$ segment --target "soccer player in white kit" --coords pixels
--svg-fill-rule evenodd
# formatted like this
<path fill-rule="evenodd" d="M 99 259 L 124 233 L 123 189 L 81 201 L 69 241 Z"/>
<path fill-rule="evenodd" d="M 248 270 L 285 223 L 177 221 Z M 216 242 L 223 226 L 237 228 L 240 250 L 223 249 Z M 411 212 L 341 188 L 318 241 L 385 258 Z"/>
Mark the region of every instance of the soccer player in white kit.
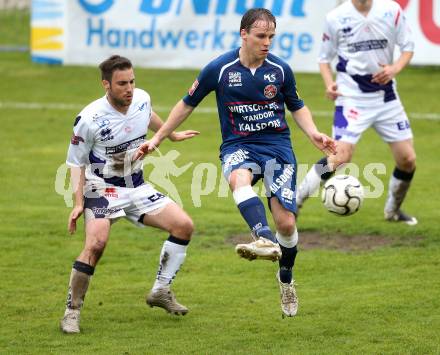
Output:
<path fill-rule="evenodd" d="M 176 203 L 143 180 L 142 161 L 132 161 L 133 155 L 139 145 L 145 141 L 147 129 L 157 131 L 162 125 L 162 121 L 152 109 L 148 93 L 135 87 L 135 79 L 131 61 L 115 54 L 100 64 L 102 80 L 106 95 L 85 107 L 76 118 L 66 163 L 70 166 L 75 196 L 75 205 L 69 217 L 68 228 L 71 234 L 76 231 L 76 222 L 84 211 L 85 221 L 85 246 L 74 263 L 71 274 L 65 313 L 61 323 L 61 329 L 66 333 L 80 333 L 79 323 L 80 312 L 91 277 L 108 241 L 111 225 L 122 216 L 138 226 L 152 226 L 166 231 L 170 234 L 161 251 L 159 268 L 154 285 L 146 300 L 148 305 L 161 307 L 173 314 L 186 314 L 188 309 L 177 302 L 169 286 L 184 261 L 193 230 L 192 220 Z M 168 137 L 174 141 L 181 141 L 195 136 L 199 132 L 189 130 L 180 132 L 174 132 Z"/>
<path fill-rule="evenodd" d="M 408 118 L 397 93 L 394 77 L 409 63 L 413 55 L 414 43 L 411 37 L 411 33 L 402 10 L 397 2 L 389 0 L 348 0 L 330 12 L 326 18 L 319 61 L 320 70 L 326 89 L 326 96 L 335 102 L 335 110 L 333 128 L 333 135 L 337 142 L 337 154 L 322 159 L 309 171 L 299 187 L 297 195 L 297 203 L 300 207 L 307 198 L 313 194 L 325 180 L 331 177 L 336 168 L 351 160 L 356 144 L 365 130 L 372 126 L 385 142 L 389 144 L 396 165 L 389 182 L 389 189 L 384 211 L 385 219 L 413 225 L 417 224 L 417 219 L 403 212 L 400 207 L 410 186 L 415 170 L 416 155 L 413 145 L 413 136 Z M 330 62 L 338 55 L 336 82 L 334 81 Z M 393 62 L 393 53 L 396 45 L 400 48 L 401 54 L 397 60 Z"/>

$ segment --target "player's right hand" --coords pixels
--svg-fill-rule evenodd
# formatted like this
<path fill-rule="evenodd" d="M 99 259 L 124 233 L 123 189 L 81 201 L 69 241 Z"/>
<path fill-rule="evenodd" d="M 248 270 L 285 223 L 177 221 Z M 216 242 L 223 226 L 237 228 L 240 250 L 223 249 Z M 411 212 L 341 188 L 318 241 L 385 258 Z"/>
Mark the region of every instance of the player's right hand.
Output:
<path fill-rule="evenodd" d="M 71 212 L 69 217 L 68 224 L 68 230 L 70 234 L 74 234 L 76 231 L 77 222 L 78 218 L 82 215 L 84 209 L 83 206 L 75 206 Z"/>
<path fill-rule="evenodd" d="M 325 156 L 336 155 L 337 153 L 337 148 L 335 140 L 324 134 L 320 132 L 316 132 L 310 136 L 310 138 L 313 144 L 325 154 L 327 155 Z"/>
<path fill-rule="evenodd" d="M 140 159 L 143 159 L 145 155 L 149 154 L 152 152 L 160 145 L 161 141 L 157 138 L 154 135 L 151 140 L 145 142 L 139 146 L 135 153 L 133 157 L 133 161 Z"/>
<path fill-rule="evenodd" d="M 338 91 L 338 87 L 336 83 L 334 82 L 332 82 L 326 89 L 326 97 L 333 101 L 336 100 L 337 97 L 343 95 Z"/>

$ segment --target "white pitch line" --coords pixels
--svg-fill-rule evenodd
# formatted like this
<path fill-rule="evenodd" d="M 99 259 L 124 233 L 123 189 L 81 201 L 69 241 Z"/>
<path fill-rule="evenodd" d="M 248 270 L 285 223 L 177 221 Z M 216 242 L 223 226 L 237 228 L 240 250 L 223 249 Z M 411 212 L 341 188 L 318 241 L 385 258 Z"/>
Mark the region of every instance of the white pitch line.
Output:
<path fill-rule="evenodd" d="M 25 109 L 24 110 L 42 109 L 65 110 L 81 110 L 84 106 L 77 104 L 55 103 L 46 103 L 24 102 L 0 102 L 0 108 Z"/>
<path fill-rule="evenodd" d="M 84 106 L 79 104 L 57 103 L 49 103 L 27 102 L 8 102 L 0 101 L 0 108 L 6 108 L 30 110 L 46 109 L 49 110 L 71 110 L 80 111 Z M 440 113 L 430 113 L 412 112 L 407 115 L 411 118 L 409 119 L 428 120 L 440 120 Z M 217 113 L 217 108 L 213 107 L 198 107 L 194 112 L 194 114 L 208 114 Z M 328 111 L 321 111 L 317 110 L 312 112 L 313 115 L 319 117 L 332 117 L 334 112 Z M 171 109 L 170 107 L 154 106 L 153 109 L 158 112 L 168 113 Z"/>

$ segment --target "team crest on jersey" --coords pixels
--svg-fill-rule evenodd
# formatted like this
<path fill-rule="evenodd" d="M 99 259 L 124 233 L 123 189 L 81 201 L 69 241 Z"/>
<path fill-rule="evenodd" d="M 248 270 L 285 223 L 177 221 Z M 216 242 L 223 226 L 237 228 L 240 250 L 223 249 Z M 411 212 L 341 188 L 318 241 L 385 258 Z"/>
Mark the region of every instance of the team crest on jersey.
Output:
<path fill-rule="evenodd" d="M 189 96 L 192 96 L 197 88 L 199 84 L 198 80 L 196 79 L 192 85 L 188 92 Z"/>
<path fill-rule="evenodd" d="M 229 72 L 229 87 L 233 87 L 242 86 L 241 73 L 239 72 Z"/>
<path fill-rule="evenodd" d="M 275 97 L 277 93 L 277 87 L 275 85 L 269 84 L 264 89 L 264 96 L 268 98 L 269 99 L 271 99 Z"/>

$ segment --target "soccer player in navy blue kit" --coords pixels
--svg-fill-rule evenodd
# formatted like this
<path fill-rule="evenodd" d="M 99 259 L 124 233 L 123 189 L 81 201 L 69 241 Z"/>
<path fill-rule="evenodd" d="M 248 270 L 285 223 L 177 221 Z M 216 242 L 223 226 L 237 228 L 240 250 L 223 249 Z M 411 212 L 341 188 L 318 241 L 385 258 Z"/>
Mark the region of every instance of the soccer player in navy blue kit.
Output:
<path fill-rule="evenodd" d="M 292 70 L 283 60 L 269 53 L 269 49 L 275 33 L 276 19 L 268 9 L 256 8 L 246 12 L 241 20 L 240 33 L 242 41 L 241 48 L 230 51 L 212 61 L 203 69 L 185 97 L 175 105 L 169 116 L 167 121 L 151 140 L 140 146 L 136 158 L 151 152 L 178 126 L 185 120 L 208 93 L 215 90 L 223 140 L 220 151 L 223 173 L 228 181 L 240 213 L 248 224 L 256 240 L 251 243 L 237 245 L 236 250 L 239 255 L 250 260 L 259 258 L 279 261 L 280 270 L 277 275 L 280 284 L 281 308 L 284 315 L 293 316 L 297 313 L 298 301 L 293 283 L 292 270 L 297 252 L 298 235 L 295 220 L 295 214 L 297 210 L 295 198 L 296 176 L 296 161 L 290 141 L 290 133 L 285 117 L 284 104 L 292 114 L 296 122 L 315 146 L 327 154 L 335 154 L 335 144 L 333 140 L 317 130 L 309 110 L 298 95 Z M 252 188 L 259 179 L 263 179 L 268 193 L 268 202 L 276 227 L 275 236 L 267 223 L 264 205 Z"/>

